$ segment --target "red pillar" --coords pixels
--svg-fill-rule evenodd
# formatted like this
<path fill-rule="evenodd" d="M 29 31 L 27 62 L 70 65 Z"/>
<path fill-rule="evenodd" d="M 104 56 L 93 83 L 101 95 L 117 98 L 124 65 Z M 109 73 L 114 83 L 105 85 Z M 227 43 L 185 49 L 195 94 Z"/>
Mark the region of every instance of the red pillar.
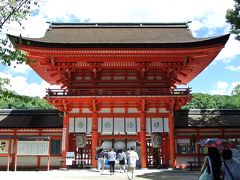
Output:
<path fill-rule="evenodd" d="M 170 110 L 168 119 L 169 121 L 169 136 L 170 152 L 170 165 L 173 169 L 174 168 L 176 163 L 174 162 L 176 161 L 175 156 L 175 127 L 174 129 L 175 124 L 174 119 L 173 112 L 174 111 Z"/>
<path fill-rule="evenodd" d="M 66 158 L 66 154 L 68 151 L 69 138 L 68 136 L 69 132 L 68 134 L 69 130 L 69 118 L 66 114 L 65 112 L 64 115 L 63 123 L 62 136 L 62 167 L 65 168 L 66 168 L 66 164 L 65 160 Z"/>
<path fill-rule="evenodd" d="M 146 137 L 146 128 L 145 113 L 146 112 L 142 111 L 140 113 L 140 136 L 141 152 L 141 168 L 147 168 L 147 152 Z"/>
<path fill-rule="evenodd" d="M 92 167 L 95 168 L 97 167 L 96 154 L 96 149 L 98 145 L 98 116 L 96 111 L 95 110 L 92 114 Z"/>

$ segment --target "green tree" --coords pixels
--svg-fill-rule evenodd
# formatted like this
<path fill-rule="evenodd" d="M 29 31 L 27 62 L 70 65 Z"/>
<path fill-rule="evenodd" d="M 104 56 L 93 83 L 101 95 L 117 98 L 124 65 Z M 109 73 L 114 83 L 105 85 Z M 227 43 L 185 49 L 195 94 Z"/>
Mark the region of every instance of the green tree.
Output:
<path fill-rule="evenodd" d="M 0 109 L 53 109 L 54 107 L 45 100 L 38 97 L 34 97 L 24 96 L 19 95 L 14 92 L 7 90 L 0 92 Z"/>
<path fill-rule="evenodd" d="M 4 90 L 5 89 L 4 86 L 9 84 L 10 82 L 11 81 L 7 78 L 1 78 L 0 76 L 0 92 Z"/>
<path fill-rule="evenodd" d="M 200 93 L 194 93 L 193 96 L 192 100 L 184 106 L 183 105 L 182 109 L 222 109 L 226 108 L 229 97 L 230 96 L 222 95 L 212 95 Z"/>
<path fill-rule="evenodd" d="M 240 84 L 238 84 L 238 85 L 234 87 L 231 93 L 233 95 L 240 95 Z"/>
<path fill-rule="evenodd" d="M 233 8 L 232 9 L 228 9 L 226 14 L 226 18 L 227 24 L 228 22 L 231 26 L 231 32 L 237 35 L 236 38 L 238 40 L 240 40 L 240 0 L 234 0 L 235 2 L 235 4 Z"/>
<path fill-rule="evenodd" d="M 20 63 L 26 62 L 25 54 L 22 51 L 14 49 L 12 45 L 6 35 L 7 31 L 8 31 L 9 25 L 12 22 L 16 22 L 20 25 L 22 26 L 22 25 L 21 21 L 26 18 L 30 14 L 31 8 L 33 5 L 37 5 L 37 1 L 25 0 L 0 0 L 0 63 L 7 65 L 11 65 L 12 60 L 13 61 L 18 61 L 16 62 Z"/>

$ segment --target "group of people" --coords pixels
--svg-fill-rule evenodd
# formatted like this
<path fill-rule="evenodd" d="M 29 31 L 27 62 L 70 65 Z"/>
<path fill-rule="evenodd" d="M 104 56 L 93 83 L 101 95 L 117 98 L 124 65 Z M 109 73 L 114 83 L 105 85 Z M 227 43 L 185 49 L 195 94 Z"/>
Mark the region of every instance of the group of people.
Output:
<path fill-rule="evenodd" d="M 224 149 L 222 152 L 222 161 L 221 158 L 220 153 L 217 148 L 213 147 L 208 147 L 208 154 L 205 158 L 200 173 L 200 178 L 198 179 L 201 179 L 201 175 L 206 171 L 209 174 L 211 174 L 211 178 L 214 180 L 240 180 L 240 163 L 232 158 L 232 151 L 229 149 Z"/>
<path fill-rule="evenodd" d="M 115 172 L 115 163 L 117 159 L 119 162 L 120 169 L 120 173 L 125 172 L 126 172 L 126 164 L 128 168 L 127 173 L 128 179 L 130 180 L 134 178 L 134 173 L 136 166 L 136 161 L 139 160 L 139 156 L 138 155 L 135 151 L 135 149 L 134 147 L 130 147 L 132 148 L 126 150 L 126 152 L 122 151 L 124 150 L 119 150 L 117 154 L 114 150 L 115 149 L 111 149 L 108 153 L 105 154 L 103 149 L 102 148 L 98 150 L 96 157 L 98 161 L 98 170 L 102 172 L 104 169 L 106 162 L 104 161 L 107 161 L 109 165 L 110 173 L 112 176 Z"/>

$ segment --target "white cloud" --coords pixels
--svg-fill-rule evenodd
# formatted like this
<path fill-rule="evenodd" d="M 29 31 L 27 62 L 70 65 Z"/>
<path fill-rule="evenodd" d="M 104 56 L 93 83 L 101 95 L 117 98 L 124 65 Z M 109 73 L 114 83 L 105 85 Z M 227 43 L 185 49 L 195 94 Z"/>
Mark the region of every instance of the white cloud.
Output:
<path fill-rule="evenodd" d="M 38 83 L 29 83 L 27 80 L 26 76 L 22 75 L 14 75 L 9 73 L 1 72 L 0 73 L 0 77 L 10 79 L 10 84 L 4 87 L 15 92 L 21 95 L 32 96 L 44 97 L 46 94 L 46 88 L 60 89 L 60 87 L 56 85 L 54 86 L 52 86 L 48 83 L 44 81 L 42 81 Z"/>
<path fill-rule="evenodd" d="M 217 27 L 222 26 L 225 22 L 225 13 L 227 9 L 233 7 L 233 1 L 227 0 L 221 0 L 221 3 L 217 0 L 210 0 L 212 1 L 204 0 L 199 1 L 197 0 L 181 0 L 183 1 L 175 0 L 124 0 L 120 1 L 104 0 L 87 0 L 89 1 L 81 0 L 67 0 L 49 0 L 42 4 L 42 9 L 41 13 L 46 16 L 51 20 L 56 20 L 58 17 L 58 20 L 61 16 L 63 20 L 71 14 L 78 18 L 82 20 L 87 19 L 91 19 L 92 22 L 175 22 L 191 20 L 195 20 L 199 21 L 201 19 L 201 23 L 206 27 Z M 55 7 L 57 2 L 57 8 Z"/>
<path fill-rule="evenodd" d="M 11 64 L 12 65 L 8 67 L 8 71 L 11 73 L 16 74 L 21 74 L 28 75 L 28 73 L 31 69 L 30 66 L 29 66 L 25 64 L 17 64 L 16 62 L 12 62 Z"/>
<path fill-rule="evenodd" d="M 239 82 L 233 82 L 229 83 L 225 81 L 218 81 L 214 86 L 214 90 L 213 88 L 210 92 L 210 94 L 219 95 L 231 95 L 231 93 L 233 89 L 236 85 L 240 84 L 240 80 Z"/>
<path fill-rule="evenodd" d="M 240 72 L 240 66 L 238 66 L 228 65 L 230 66 L 226 66 L 225 69 L 235 72 Z"/>
<path fill-rule="evenodd" d="M 44 21 L 55 21 L 60 20 L 68 22 L 73 18 L 78 19 L 82 22 L 88 18 L 92 22 L 176 22 L 193 21 L 189 25 L 194 35 L 196 35 L 198 30 L 207 29 L 205 36 L 212 36 L 219 35 L 223 30 L 226 34 L 229 30 L 229 25 L 226 24 L 225 16 L 227 8 L 232 8 L 234 3 L 233 0 L 200 0 L 181 0 L 183 1 L 175 0 L 124 0 L 120 1 L 104 0 L 99 1 L 99 0 L 49 0 L 45 1 L 40 1 L 40 9 L 39 14 L 23 22 L 25 30 L 21 30 L 21 28 L 14 24 L 12 28 L 17 36 L 20 32 L 23 36 L 32 37 L 43 37 L 48 25 Z M 17 65 L 17 68 L 10 67 L 9 73 L 14 73 L 7 75 L 10 77 L 12 86 L 11 85 L 12 90 L 24 95 L 41 96 L 41 97 L 45 95 L 45 88 L 50 86 L 49 84 L 43 81 L 36 83 L 29 83 L 27 78 L 29 67 L 27 66 Z M 217 57 L 217 61 L 231 62 L 236 56 L 240 54 L 240 42 L 234 40 L 234 36 L 231 36 L 226 46 Z M 219 81 L 211 92 L 215 94 L 229 94 L 233 83 L 230 83 Z M 221 28 L 221 32 L 217 31 Z"/>
<path fill-rule="evenodd" d="M 230 63 L 235 57 L 240 55 L 240 41 L 235 40 L 235 36 L 233 35 L 231 35 L 228 42 L 227 43 L 225 47 L 220 53 L 217 57 L 216 60 L 217 61 L 223 61 L 225 63 Z"/>

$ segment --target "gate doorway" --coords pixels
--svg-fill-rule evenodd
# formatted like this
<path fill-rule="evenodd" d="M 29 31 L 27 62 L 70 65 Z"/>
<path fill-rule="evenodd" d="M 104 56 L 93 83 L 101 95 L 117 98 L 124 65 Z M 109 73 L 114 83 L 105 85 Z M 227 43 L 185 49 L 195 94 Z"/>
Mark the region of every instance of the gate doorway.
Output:
<path fill-rule="evenodd" d="M 147 140 L 146 138 L 147 144 L 147 164 L 148 168 L 165 168 L 169 166 L 169 155 L 168 138 L 167 134 L 163 133 L 161 133 L 160 135 L 159 133 L 159 138 L 161 138 L 161 143 L 157 146 L 155 145 L 151 136 L 147 136 Z"/>
<path fill-rule="evenodd" d="M 88 168 L 92 166 L 91 157 L 92 157 L 91 152 L 92 154 L 91 145 L 91 136 L 88 136 L 84 134 L 70 133 L 69 140 L 69 151 L 71 151 L 75 153 L 75 160 L 73 163 L 72 168 Z M 82 140 L 85 141 L 84 144 L 84 146 L 80 146 L 80 148 L 77 144 L 77 140 L 76 140 L 79 136 L 80 135 Z"/>

